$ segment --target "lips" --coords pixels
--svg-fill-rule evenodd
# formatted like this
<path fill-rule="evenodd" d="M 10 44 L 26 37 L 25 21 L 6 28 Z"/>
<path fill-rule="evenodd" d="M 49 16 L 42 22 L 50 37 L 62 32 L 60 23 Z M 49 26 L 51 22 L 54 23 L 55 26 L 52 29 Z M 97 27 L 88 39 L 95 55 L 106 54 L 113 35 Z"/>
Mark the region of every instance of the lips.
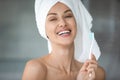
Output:
<path fill-rule="evenodd" d="M 60 31 L 56 34 L 61 35 L 67 35 L 71 33 L 71 30 L 63 30 L 61 31 Z"/>

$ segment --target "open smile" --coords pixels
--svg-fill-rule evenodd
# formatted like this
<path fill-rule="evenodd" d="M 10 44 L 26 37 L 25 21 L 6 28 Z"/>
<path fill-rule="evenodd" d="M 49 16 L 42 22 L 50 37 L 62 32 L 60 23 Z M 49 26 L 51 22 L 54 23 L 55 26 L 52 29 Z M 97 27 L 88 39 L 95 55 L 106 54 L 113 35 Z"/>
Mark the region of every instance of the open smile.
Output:
<path fill-rule="evenodd" d="M 71 32 L 71 30 L 64 30 L 60 31 L 57 33 L 59 36 L 64 35 L 69 35 Z"/>

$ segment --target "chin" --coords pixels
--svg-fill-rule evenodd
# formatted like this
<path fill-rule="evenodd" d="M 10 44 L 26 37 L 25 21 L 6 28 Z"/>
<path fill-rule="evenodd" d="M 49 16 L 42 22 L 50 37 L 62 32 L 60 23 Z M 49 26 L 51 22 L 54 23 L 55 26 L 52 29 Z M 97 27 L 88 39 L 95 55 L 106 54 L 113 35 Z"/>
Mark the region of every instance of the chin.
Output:
<path fill-rule="evenodd" d="M 59 45 L 66 46 L 70 46 L 74 44 L 74 41 L 63 41 L 59 43 Z"/>

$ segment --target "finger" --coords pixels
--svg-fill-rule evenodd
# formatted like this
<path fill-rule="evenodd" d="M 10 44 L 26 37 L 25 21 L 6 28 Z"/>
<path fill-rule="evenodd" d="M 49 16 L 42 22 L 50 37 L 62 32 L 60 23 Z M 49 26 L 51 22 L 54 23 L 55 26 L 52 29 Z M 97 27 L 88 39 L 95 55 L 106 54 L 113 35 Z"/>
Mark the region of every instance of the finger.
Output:
<path fill-rule="evenodd" d="M 92 68 L 88 70 L 88 74 L 89 80 L 91 80 L 95 79 L 95 73 L 94 68 L 93 70 Z"/>
<path fill-rule="evenodd" d="M 92 52 L 91 55 L 91 60 L 95 60 L 96 62 L 96 58 L 94 54 Z"/>
<path fill-rule="evenodd" d="M 94 68 L 92 69 L 97 70 L 98 64 L 96 61 L 92 60 L 88 60 L 89 66 L 88 64 L 87 70 L 91 68 Z"/>
<path fill-rule="evenodd" d="M 86 71 L 89 64 L 88 62 L 85 62 L 82 67 L 80 71 L 80 72 L 85 71 Z"/>
<path fill-rule="evenodd" d="M 98 65 L 98 62 L 94 60 L 88 59 L 90 60 L 85 61 L 88 62 L 90 64 L 94 64 Z"/>
<path fill-rule="evenodd" d="M 88 65 L 87 70 L 91 69 L 92 67 L 96 72 L 98 65 L 90 64 L 89 64 L 89 67 Z"/>

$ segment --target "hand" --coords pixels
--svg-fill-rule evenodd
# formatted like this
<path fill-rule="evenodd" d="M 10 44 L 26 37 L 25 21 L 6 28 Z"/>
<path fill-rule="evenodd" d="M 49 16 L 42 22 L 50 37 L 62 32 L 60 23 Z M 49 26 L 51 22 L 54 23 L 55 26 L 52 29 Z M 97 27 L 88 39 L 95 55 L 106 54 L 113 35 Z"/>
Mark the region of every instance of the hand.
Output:
<path fill-rule="evenodd" d="M 92 53 L 91 56 L 91 61 L 90 59 L 85 62 L 79 72 L 77 78 L 77 80 L 95 80 L 96 76 L 96 73 L 98 64 L 94 55 Z"/>

